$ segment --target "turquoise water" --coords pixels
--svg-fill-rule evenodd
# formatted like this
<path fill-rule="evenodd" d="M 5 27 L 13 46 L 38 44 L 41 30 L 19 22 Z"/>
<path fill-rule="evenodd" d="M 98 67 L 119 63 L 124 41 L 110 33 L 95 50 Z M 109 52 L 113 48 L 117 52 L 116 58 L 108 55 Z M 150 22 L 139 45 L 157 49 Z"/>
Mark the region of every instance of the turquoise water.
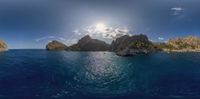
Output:
<path fill-rule="evenodd" d="M 133 57 L 120 57 L 111 52 L 67 52 L 63 51 L 57 52 L 50 52 L 43 50 L 11 50 L 4 53 L 0 53 L 0 99 L 123 99 L 194 99 L 200 99 L 200 53 L 166 53 L 162 52 L 155 54 L 135 56 Z"/>

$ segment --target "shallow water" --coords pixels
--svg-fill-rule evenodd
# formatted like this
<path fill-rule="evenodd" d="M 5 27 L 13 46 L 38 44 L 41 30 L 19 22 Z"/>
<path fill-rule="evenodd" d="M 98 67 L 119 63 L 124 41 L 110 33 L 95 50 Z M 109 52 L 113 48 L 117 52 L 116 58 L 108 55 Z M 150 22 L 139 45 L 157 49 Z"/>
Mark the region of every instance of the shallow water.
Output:
<path fill-rule="evenodd" d="M 133 57 L 120 57 L 111 52 L 67 52 L 63 51 L 57 52 L 50 52 L 43 50 L 11 50 L 4 53 L 0 53 L 0 99 L 87 99 L 123 99 L 185 99 L 200 98 L 200 53 L 166 53 L 162 52 L 155 54 L 135 56 Z"/>

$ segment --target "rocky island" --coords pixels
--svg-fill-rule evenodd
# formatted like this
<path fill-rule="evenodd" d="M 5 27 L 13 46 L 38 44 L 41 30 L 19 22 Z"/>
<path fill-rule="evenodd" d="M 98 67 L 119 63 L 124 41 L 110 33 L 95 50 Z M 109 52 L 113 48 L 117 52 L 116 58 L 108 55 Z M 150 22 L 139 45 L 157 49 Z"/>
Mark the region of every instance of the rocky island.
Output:
<path fill-rule="evenodd" d="M 110 47 L 111 51 L 117 52 L 116 53 L 117 55 L 122 56 L 132 56 L 138 54 L 144 54 L 153 53 L 159 51 L 159 49 L 155 46 L 154 46 L 152 42 L 149 41 L 147 36 L 142 34 L 140 35 L 129 36 L 127 35 L 120 37 L 113 41 Z"/>
<path fill-rule="evenodd" d="M 109 51 L 109 44 L 108 44 L 103 41 L 97 40 L 98 39 L 93 39 L 88 35 L 85 36 L 78 41 L 78 43 L 73 45 L 69 47 L 69 50 L 74 51 Z"/>
<path fill-rule="evenodd" d="M 2 40 L 0 40 L 0 52 L 8 50 L 6 49 L 8 48 L 6 43 Z"/>
<path fill-rule="evenodd" d="M 93 39 L 88 35 L 86 35 L 77 42 L 77 44 L 74 44 L 68 47 L 62 43 L 61 43 L 57 41 L 53 41 L 48 44 L 46 48 L 46 49 L 51 51 L 54 50 L 59 50 L 76 51 L 111 51 L 116 52 L 117 55 L 122 56 L 132 56 L 138 54 L 146 54 L 156 52 L 160 50 L 149 41 L 147 36 L 145 35 L 135 35 L 133 36 L 125 35 L 121 37 L 120 37 L 113 41 L 111 45 L 108 44 L 103 41 L 97 40 L 98 39 Z"/>
<path fill-rule="evenodd" d="M 66 45 L 58 41 L 54 40 L 51 42 L 47 44 L 46 49 L 46 50 L 53 51 L 58 51 L 62 50 L 71 51 L 109 51 L 109 44 L 108 44 L 103 41 L 97 40 L 98 39 L 93 39 L 88 35 L 85 36 L 78 41 L 77 44 L 74 44 L 70 46 L 66 46 Z"/>
<path fill-rule="evenodd" d="M 52 51 L 56 51 L 65 50 L 69 48 L 64 44 L 58 41 L 54 40 L 49 43 L 48 44 L 46 47 L 46 50 Z"/>
<path fill-rule="evenodd" d="M 162 45 L 162 49 L 165 51 L 172 52 L 200 52 L 200 38 L 199 38 L 195 36 L 185 36 L 187 37 L 176 38 L 174 39 L 170 39 L 166 44 Z"/>

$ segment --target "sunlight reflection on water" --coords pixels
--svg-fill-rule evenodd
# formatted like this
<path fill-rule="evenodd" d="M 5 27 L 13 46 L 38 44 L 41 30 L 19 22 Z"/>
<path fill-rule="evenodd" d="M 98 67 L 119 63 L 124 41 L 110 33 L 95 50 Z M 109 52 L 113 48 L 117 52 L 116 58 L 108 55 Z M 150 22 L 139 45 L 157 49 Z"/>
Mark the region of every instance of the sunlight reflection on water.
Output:
<path fill-rule="evenodd" d="M 79 90 L 83 90 L 88 91 L 94 93 L 104 93 L 105 91 L 108 93 L 120 93 L 124 91 L 126 92 L 129 88 L 127 87 L 130 85 L 126 84 L 122 84 L 125 83 L 127 83 L 127 80 L 125 80 L 127 77 L 131 75 L 131 72 L 127 72 L 130 63 L 118 64 L 123 60 L 118 60 L 117 56 L 113 53 L 107 52 L 92 52 L 88 53 L 83 53 L 80 56 L 80 53 L 77 53 L 72 56 L 74 57 L 69 59 L 69 55 L 65 55 L 65 59 L 68 59 L 72 61 L 73 61 L 75 58 L 77 62 L 78 57 L 84 57 L 84 59 L 78 62 L 80 71 L 79 69 L 78 71 L 73 78 L 76 83 L 79 83 L 76 89 Z M 117 61 L 118 62 L 113 62 L 113 61 Z"/>
<path fill-rule="evenodd" d="M 18 99 L 28 99 L 29 96 L 37 98 L 42 96 L 46 99 L 53 99 L 57 98 L 62 99 L 68 99 L 68 97 L 72 97 L 80 99 L 85 96 L 105 97 L 130 97 L 127 99 L 132 99 L 132 97 L 137 97 L 137 95 L 141 95 L 147 97 L 155 96 L 168 97 L 178 96 L 185 97 L 185 96 L 192 97 L 199 97 L 200 87 L 199 85 L 200 81 L 199 77 L 200 73 L 199 71 L 200 67 L 199 66 L 200 62 L 196 60 L 200 59 L 200 53 L 159 53 L 147 55 L 140 55 L 132 57 L 120 57 L 111 52 L 68 52 L 64 51 L 54 52 L 48 52 L 44 50 L 13 50 L 5 53 L 0 56 L 0 94 L 1 92 L 0 99 L 2 96 L 11 97 L 22 97 Z M 143 99 L 149 99 L 148 97 Z"/>

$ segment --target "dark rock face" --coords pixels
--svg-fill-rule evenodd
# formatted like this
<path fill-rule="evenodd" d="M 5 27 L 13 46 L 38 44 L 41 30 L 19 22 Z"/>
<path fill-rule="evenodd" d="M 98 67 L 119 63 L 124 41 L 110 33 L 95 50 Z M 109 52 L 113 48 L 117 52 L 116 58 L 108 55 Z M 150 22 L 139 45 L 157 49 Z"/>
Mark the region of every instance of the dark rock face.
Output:
<path fill-rule="evenodd" d="M 4 41 L 0 40 L 0 52 L 5 51 L 6 51 L 8 47 L 7 46 L 7 45 Z"/>
<path fill-rule="evenodd" d="M 46 50 L 53 51 L 63 50 L 67 50 L 68 48 L 66 45 L 58 41 L 55 40 L 47 44 L 46 49 Z"/>
<path fill-rule="evenodd" d="M 104 42 L 96 39 L 92 39 L 91 37 L 87 35 L 79 40 L 77 44 L 72 45 L 69 47 L 68 47 L 62 43 L 61 43 L 57 41 L 53 41 L 49 43 L 46 47 L 47 50 L 61 50 L 78 51 L 111 51 L 116 52 L 117 55 L 122 56 L 130 56 L 138 54 L 146 54 L 158 51 L 158 50 L 148 39 L 146 35 L 140 35 L 130 36 L 126 35 L 116 39 L 117 40 L 113 41 L 111 45 L 107 44 Z"/>
<path fill-rule="evenodd" d="M 75 51 L 108 51 L 109 49 L 109 44 L 106 44 L 105 42 L 95 39 L 93 39 L 88 35 L 84 37 L 78 41 L 78 43 L 71 46 L 70 45 L 70 50 Z"/>
<path fill-rule="evenodd" d="M 138 54 L 145 54 L 152 53 L 158 51 L 158 49 L 149 41 L 147 36 L 145 35 L 138 35 L 132 36 L 124 35 L 126 36 L 121 36 L 123 37 L 118 38 L 114 41 L 112 43 L 110 47 L 111 51 L 117 52 L 116 53 L 117 55 L 122 56 L 132 56 Z"/>

